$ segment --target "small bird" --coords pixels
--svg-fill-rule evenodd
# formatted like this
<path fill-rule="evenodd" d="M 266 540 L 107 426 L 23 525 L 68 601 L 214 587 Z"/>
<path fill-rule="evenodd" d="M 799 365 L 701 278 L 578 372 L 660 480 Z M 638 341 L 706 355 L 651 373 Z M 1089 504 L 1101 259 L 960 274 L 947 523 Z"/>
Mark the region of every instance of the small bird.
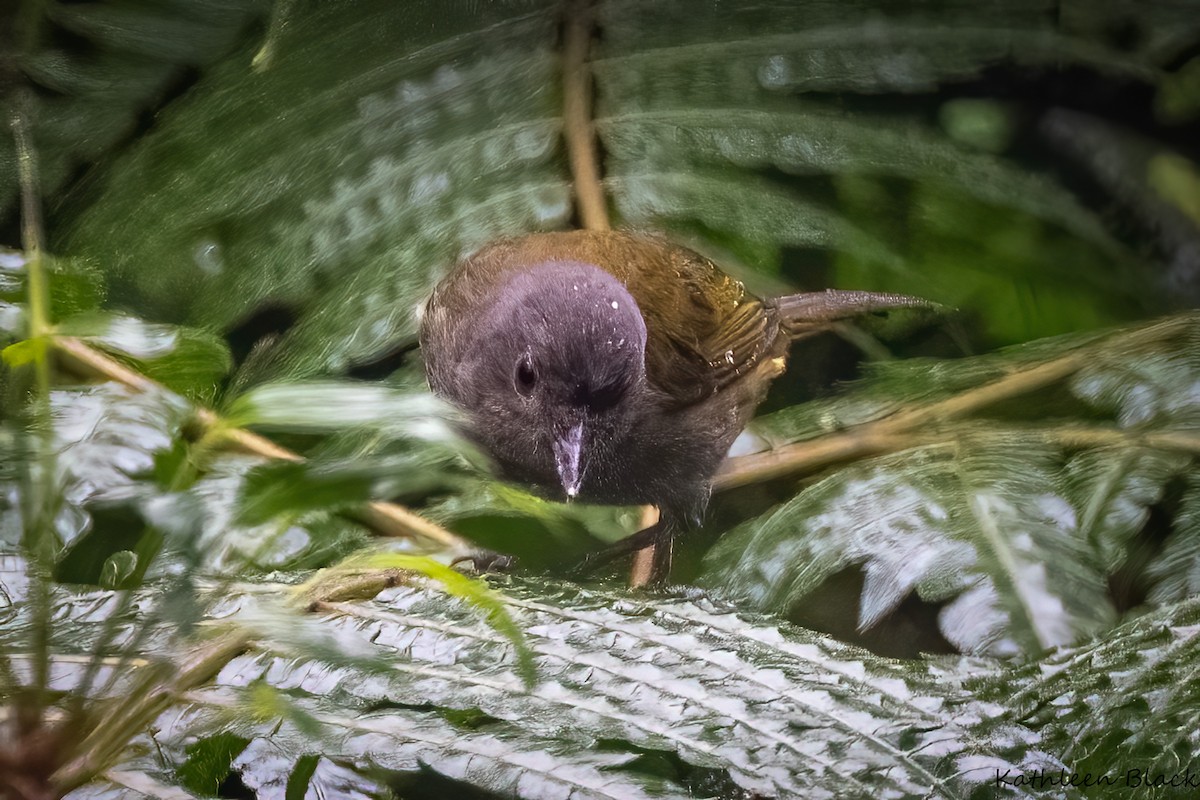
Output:
<path fill-rule="evenodd" d="M 465 412 L 466 434 L 492 457 L 502 479 L 524 484 L 545 497 L 605 504 L 653 504 L 661 511 L 658 524 L 626 540 L 621 553 L 668 541 L 679 531 L 701 523 L 717 468 L 783 368 L 791 341 L 827 329 L 832 321 L 887 308 L 931 306 L 930 302 L 902 295 L 833 290 L 761 300 L 700 254 L 653 234 L 581 230 L 530 235 L 493 242 L 459 263 L 436 288 L 423 311 L 420 340 L 430 387 Z"/>

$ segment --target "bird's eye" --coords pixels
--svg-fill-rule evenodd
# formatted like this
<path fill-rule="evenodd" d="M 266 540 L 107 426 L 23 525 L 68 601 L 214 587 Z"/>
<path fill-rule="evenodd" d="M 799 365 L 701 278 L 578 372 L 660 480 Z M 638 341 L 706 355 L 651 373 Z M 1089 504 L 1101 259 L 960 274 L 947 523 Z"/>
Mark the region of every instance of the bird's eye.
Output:
<path fill-rule="evenodd" d="M 514 385 L 517 392 L 522 395 L 527 397 L 532 393 L 537 381 L 537 375 L 531 359 L 529 355 L 525 354 L 518 361 L 515 369 L 514 380 Z"/>

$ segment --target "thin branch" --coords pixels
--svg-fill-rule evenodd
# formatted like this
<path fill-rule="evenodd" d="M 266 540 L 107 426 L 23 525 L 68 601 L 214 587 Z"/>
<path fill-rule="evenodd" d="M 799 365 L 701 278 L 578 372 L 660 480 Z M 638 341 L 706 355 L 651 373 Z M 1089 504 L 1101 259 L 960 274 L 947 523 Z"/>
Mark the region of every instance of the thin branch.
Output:
<path fill-rule="evenodd" d="M 922 429 L 950 421 L 1003 401 L 1043 388 L 1066 378 L 1096 360 L 1097 354 L 1116 341 L 1127 348 L 1171 339 L 1196 323 L 1195 316 L 1180 315 L 1135 330 L 1118 332 L 1055 359 L 1015 370 L 991 382 L 940 401 L 909 409 L 832 434 L 794 443 L 766 452 L 725 460 L 714 479 L 714 490 L 722 491 L 816 469 L 841 461 L 905 449 L 931 440 Z M 1122 434 L 1119 442 L 1128 444 L 1132 437 L 1148 446 L 1193 451 L 1197 437 L 1181 432 L 1154 434 Z M 1111 432 L 1102 434 L 1093 429 L 1071 428 L 1057 432 L 1066 442 L 1073 433 L 1077 442 L 1090 446 L 1103 439 L 1109 443 L 1116 441 Z M 948 437 L 944 434 L 932 438 L 940 442 Z"/>
<path fill-rule="evenodd" d="M 460 552 L 468 552 L 474 549 L 467 541 L 436 524 L 399 505 L 383 502 L 372 502 L 354 515 L 382 535 L 426 539 Z M 52 337 L 53 344 L 72 370 L 113 380 L 139 392 L 167 390 L 163 386 L 76 338 L 70 337 Z M 303 457 L 257 434 L 237 428 L 222 429 L 220 416 L 208 409 L 198 407 L 194 417 L 206 431 L 220 430 L 221 441 L 237 450 L 269 459 L 303 462 Z"/>
<path fill-rule="evenodd" d="M 584 228 L 591 230 L 607 230 L 611 227 L 602 185 L 592 117 L 593 89 L 593 77 L 587 60 L 592 37 L 592 13 L 588 3 L 580 1 L 569 3 L 565 23 L 563 62 L 563 103 L 564 133 L 571 169 L 580 222 Z"/>

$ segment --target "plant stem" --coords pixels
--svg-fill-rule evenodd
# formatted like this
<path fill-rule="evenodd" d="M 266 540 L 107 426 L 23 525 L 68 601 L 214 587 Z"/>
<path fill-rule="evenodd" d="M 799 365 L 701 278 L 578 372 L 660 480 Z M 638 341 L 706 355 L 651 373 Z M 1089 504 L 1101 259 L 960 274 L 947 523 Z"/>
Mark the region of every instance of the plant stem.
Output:
<path fill-rule="evenodd" d="M 49 296 L 43 251 L 43 232 L 38 191 L 38 166 L 26 111 L 32 104 L 27 90 L 18 90 L 11 110 L 9 124 L 15 144 L 21 200 L 21 231 L 26 271 L 28 339 L 35 345 L 32 415 L 33 440 L 36 444 L 36 465 L 26 482 L 24 543 L 30 580 L 31 633 L 34 654 L 33 685 L 40 709 L 49 680 L 49 642 L 51 603 L 50 587 L 56 548 L 53 527 L 57 501 L 56 482 L 57 469 L 52 437 L 50 397 L 50 365 L 46 346 L 52 330 L 49 314 Z"/>
<path fill-rule="evenodd" d="M 887 417 L 857 425 L 843 431 L 790 444 L 765 452 L 725 460 L 714 481 L 714 490 L 721 491 L 813 470 L 848 459 L 905 449 L 930 441 L 928 429 L 1063 380 L 1096 360 L 1099 353 L 1114 345 L 1129 348 L 1167 341 L 1178 336 L 1197 324 L 1196 314 L 1180 314 L 1140 328 L 1119 331 L 1052 360 L 1018 368 L 990 382 L 939 401 L 897 411 Z M 1139 443 L 1145 446 L 1196 452 L 1200 444 L 1198 435 L 1180 431 L 1143 433 L 1075 427 L 1045 430 L 1046 435 L 1080 446 Z M 938 442 L 954 436 L 944 431 L 931 437 Z"/>
<path fill-rule="evenodd" d="M 169 678 L 149 670 L 141 686 L 132 687 L 127 697 L 113 698 L 112 713 L 87 734 L 80 746 L 80 754 L 54 773 L 54 782 L 61 792 L 65 793 L 85 783 L 104 770 L 124 748 L 132 737 L 143 730 L 182 694 L 211 679 L 234 657 L 246 649 L 252 641 L 250 634 L 242 631 L 224 634 L 196 648 L 184 662 Z"/>
<path fill-rule="evenodd" d="M 607 230 L 611 227 L 608 217 L 606 201 L 602 186 L 593 122 L 593 77 L 588 66 L 588 57 L 592 36 L 592 11 L 588 2 L 579 1 L 569 3 L 566 14 L 563 53 L 563 105 L 564 133 L 570 163 L 579 219 L 583 227 L 589 230 Z"/>

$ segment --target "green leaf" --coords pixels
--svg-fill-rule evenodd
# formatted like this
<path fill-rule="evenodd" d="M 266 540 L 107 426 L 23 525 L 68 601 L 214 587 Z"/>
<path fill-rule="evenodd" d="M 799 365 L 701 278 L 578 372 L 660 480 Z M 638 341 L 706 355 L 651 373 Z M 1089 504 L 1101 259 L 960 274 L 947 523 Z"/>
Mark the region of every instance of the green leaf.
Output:
<path fill-rule="evenodd" d="M 297 309 L 297 324 L 283 338 L 278 355 L 256 379 L 324 374 L 373 359 L 416 333 L 418 307 L 441 273 L 457 256 L 499 235 L 563 225 L 569 213 L 569 187 L 557 156 L 558 106 L 553 87 L 559 64 L 552 50 L 557 22 L 544 3 L 472 7 L 456 14 L 417 5 L 398 15 L 389 1 L 367 0 L 349 5 L 298 7 L 281 32 L 271 69 L 255 71 L 246 58 L 220 66 L 118 164 L 105 194 L 74 222 L 63 249 L 105 262 L 119 302 L 135 304 L 143 314 L 226 330 L 267 302 Z M 304 155 L 278 145 L 282 142 L 303 143 Z M 144 221 L 138 227 L 119 224 L 130 217 Z"/>
<path fill-rule="evenodd" d="M 401 392 L 381 385 L 325 382 L 280 384 L 258 387 L 240 396 L 232 403 L 226 416 L 226 423 L 233 426 L 256 426 L 264 429 L 306 433 L 329 433 L 359 426 L 372 426 L 385 435 L 415 437 L 434 442 L 444 442 L 452 439 L 453 433 L 444 420 L 451 413 L 448 407 L 425 392 Z"/>
<path fill-rule="evenodd" d="M 962 441 L 962 456 L 947 447 L 920 448 L 846 468 L 808 488 L 780 508 L 727 534 L 707 556 L 704 584 L 721 589 L 751 607 L 786 612 L 832 575 L 850 566 L 862 566 L 866 576 L 858 617 L 859 629 L 870 628 L 892 611 L 914 589 L 927 601 L 950 601 L 938 618 L 943 635 L 966 652 L 1031 653 L 1075 641 L 1114 619 L 1100 574 L 1077 530 L 1073 511 L 1065 499 L 1051 490 L 1053 454 L 1039 440 L 996 437 Z"/>
<path fill-rule="evenodd" d="M 1117 570 L 1128 555 L 1127 546 L 1146 523 L 1152 506 L 1159 502 L 1168 482 L 1187 471 L 1190 461 L 1185 455 L 1138 448 L 1101 448 L 1076 454 L 1064 466 L 1062 476 L 1063 494 L 1078 511 L 1078 522 L 1081 535 L 1086 537 L 1104 570 L 1111 574 Z M 1182 514 L 1177 524 L 1189 527 Z"/>
<path fill-rule="evenodd" d="M 251 525 L 262 524 L 277 515 L 343 509 L 376 499 L 389 499 L 404 495 L 419 495 L 443 488 L 450 482 L 442 462 L 417 455 L 339 462 L 296 463 L 290 462 L 266 464 L 248 473 L 241 489 L 238 517 L 239 524 Z"/>
<path fill-rule="evenodd" d="M 1194 433 L 1200 425 L 1195 387 L 1200 376 L 1194 319 L 1185 315 L 1163 323 L 1097 337 L 1065 337 L 959 362 L 882 364 L 855 394 L 781 412 L 756 427 L 771 442 L 872 437 L 873 429 L 910 413 L 942 427 L 942 443 L 909 449 L 835 470 L 776 509 L 733 529 L 708 553 L 703 581 L 756 608 L 788 613 L 828 579 L 846 568 L 860 567 L 866 576 L 857 619 L 861 630 L 879 623 L 913 590 L 926 601 L 947 603 L 938 616 L 942 635 L 967 652 L 1036 653 L 1097 632 L 1116 618 L 1105 582 L 1127 561 L 1129 546 L 1170 482 L 1193 471 Z M 1057 394 L 1037 383 L 1039 403 L 1035 408 L 996 389 L 1007 381 L 1074 360 L 1055 380 Z M 1113 426 L 1096 428 L 1052 421 L 1056 412 L 1070 419 L 1107 417 Z M 1185 511 L 1177 516 L 1187 542 L 1195 525 Z M 963 400 L 992 396 L 967 415 Z M 905 434 L 918 445 L 920 430 Z"/>
<path fill-rule="evenodd" d="M 489 625 L 511 642 L 515 650 L 517 659 L 517 673 L 528 688 L 532 688 L 538 679 L 533 654 L 520 627 L 515 623 L 501 596 L 491 590 L 483 581 L 470 578 L 429 558 L 402 554 L 377 552 L 356 557 L 342 565 L 375 569 L 396 569 L 409 570 L 425 576 L 435 581 L 452 596 L 460 598 L 485 612 Z"/>
<path fill-rule="evenodd" d="M 231 733 L 219 733 L 210 737 L 202 739 L 187 748 L 187 760 L 177 769 L 177 776 L 181 784 L 192 791 L 202 795 L 215 795 L 232 770 L 233 761 L 250 744 L 250 740 Z"/>
<path fill-rule="evenodd" d="M 1161 604 L 1177 603 L 1200 594 L 1200 475 L 1194 470 L 1188 477 L 1179 503 L 1171 533 L 1158 556 L 1147 568 L 1147 573 L 1154 583 L 1149 595 L 1150 601 Z"/>
<path fill-rule="evenodd" d="M 515 556 L 523 570 L 535 571 L 573 565 L 599 543 L 612 543 L 636 532 L 641 525 L 641 510 L 633 507 L 594 506 L 576 503 L 567 504 L 545 500 L 517 487 L 486 478 L 473 478 L 459 482 L 455 493 L 423 510 L 424 515 L 465 535 L 483 547 Z"/>
<path fill-rule="evenodd" d="M 389 13 L 381 0 L 332 7 L 292 6 L 272 48 L 271 69 L 255 70 L 243 55 L 215 69 L 107 172 L 104 192 L 70 221 L 60 249 L 106 265 L 115 300 L 157 317 L 227 331 L 265 305 L 286 307 L 297 321 L 237 378 L 243 384 L 327 375 L 372 362 L 415 337 L 419 304 L 453 261 L 492 238 L 569 224 L 571 186 L 557 142 L 561 134 L 556 7 L 538 2 L 477 7 L 456 16 L 410 8 L 424 24 Z M 637 3 L 611 2 L 597 9 L 597 131 L 602 139 L 607 190 L 625 226 L 665 228 L 745 261 L 752 287 L 755 273 L 775 277 L 781 247 L 802 247 L 834 256 L 833 282 L 855 287 L 925 294 L 984 316 L 984 339 L 991 344 L 1110 323 L 1163 305 L 1166 284 L 1134 264 L 1097 216 L 1052 178 L 1004 157 L 962 146 L 914 113 L 826 102 L 831 93 L 923 93 L 997 69 L 1078 67 L 1153 86 L 1161 77 L 1160 65 L 1136 47 L 1117 47 L 1077 19 L 1068 26 L 1035 4 L 987 9 L 961 2 L 930 10 L 778 3 L 708 12 L 672 3 L 651 10 Z M 899 194 L 878 205 L 840 188 L 855 181 L 886 180 Z M 888 226 L 898 212 L 909 216 L 902 226 Z"/>
<path fill-rule="evenodd" d="M 164 91 L 183 76 L 187 67 L 207 66 L 226 53 L 261 13 L 262 0 L 170 0 L 149 4 L 135 0 L 108 2 L 22 4 L 23 14 L 6 22 L 32 21 L 33 35 L 28 48 L 14 46 L 27 43 L 13 30 L 14 68 L 40 91 L 30 93 L 28 101 L 39 150 L 41 188 L 45 197 L 54 198 L 82 166 L 94 163 L 129 136 L 142 113 L 157 106 Z M 0 137 L 0 218 L 6 218 L 17 206 L 18 190 L 13 139 Z M 8 85 L 0 103 L 6 110 L 13 98 Z"/>
<path fill-rule="evenodd" d="M 0 357 L 7 366 L 15 368 L 29 365 L 45 359 L 48 348 L 48 341 L 44 336 L 33 339 L 28 339 L 17 342 L 6 347 L 0 351 Z"/>
<path fill-rule="evenodd" d="M 314 752 L 331 762 L 309 773 L 352 796 L 371 792 L 381 768 L 397 777 L 431 771 L 459 787 L 527 797 L 574 795 L 582 797 L 692 796 L 673 771 L 646 770 L 646 754 L 668 754 L 748 792 L 798 798 L 852 787 L 876 794 L 974 798 L 994 787 L 995 774 L 1057 774 L 1059 769 L 1181 771 L 1197 744 L 1199 704 L 1192 676 L 1200 663 L 1200 600 L 1171 605 L 1113 629 L 1103 637 L 1025 665 L 986 659 L 900 661 L 881 658 L 802 629 L 736 613 L 706 598 L 637 597 L 552 583 L 510 581 L 497 601 L 523 633 L 541 680 L 525 685 L 512 642 L 480 618 L 475 608 L 430 587 L 399 585 L 368 601 L 332 603 L 321 620 L 272 610 L 269 598 L 289 591 L 279 584 L 222 586 L 218 615 L 251 622 L 258 647 L 229 661 L 211 686 L 194 690 L 156 720 L 154 763 L 192 770 L 210 785 L 235 770 L 248 785 L 282 793 L 294 777 L 308 773 Z M 63 594 L 53 646 L 68 655 L 91 642 L 113 593 L 99 592 L 87 598 Z M 130 773 L 148 768 L 136 747 L 117 769 Z M 145 614 L 162 590 L 147 586 L 132 613 Z M 246 687 L 258 695 L 260 714 L 243 714 Z M 453 722 L 464 713 L 478 721 L 471 726 Z"/>
<path fill-rule="evenodd" d="M 230 571 L 323 567 L 368 542 L 368 533 L 359 525 L 340 518 L 325 509 L 307 510 L 304 504 L 269 503 L 260 513 L 252 512 L 244 524 L 239 521 L 241 498 L 245 496 L 246 475 L 265 464 L 262 458 L 239 455 L 225 455 L 212 460 L 204 476 L 185 492 L 163 493 L 146 501 L 142 507 L 147 520 L 211 570 Z"/>
<path fill-rule="evenodd" d="M 579 797 L 687 796 L 682 787 L 634 770 L 632 761 L 646 749 L 677 753 L 685 762 L 726 772 L 742 790 L 790 798 L 837 785 L 888 794 L 927 793 L 959 798 L 991 776 L 961 773 L 970 753 L 988 752 L 1014 767 L 1051 763 L 1027 746 L 997 745 L 1014 727 L 989 742 L 977 739 L 957 718 L 940 713 L 942 695 L 955 692 L 956 679 L 923 677 L 924 667 L 883 660 L 795 629 L 785 630 L 689 602 L 591 593 L 568 587 L 508 585 L 503 605 L 524 631 L 538 665 L 540 683 L 526 689 L 511 655 L 497 660 L 511 645 L 472 617 L 472 610 L 411 586 L 393 589 L 370 602 L 338 605 L 344 614 L 330 622 L 342 632 L 391 654 L 392 676 L 384 683 L 365 684 L 350 672 L 263 654 L 240 657 L 223 674 L 236 685 L 264 676 L 280 687 L 306 688 L 312 699 L 303 700 L 334 737 L 322 752 L 409 773 L 421 766 L 492 792 L 516 791 L 522 797 L 556 796 L 571 789 Z M 451 726 L 434 708 L 478 709 L 496 720 L 473 731 Z M 161 725 L 166 743 L 183 730 L 203 729 L 203 706 L 170 715 Z M 277 748 L 295 753 L 311 749 L 286 724 L 270 738 Z M 336 697 L 358 704 L 389 704 L 373 712 L 348 714 L 338 709 Z M 195 696 L 198 703 L 222 703 L 221 687 Z M 598 739 L 613 742 L 611 749 L 596 749 Z"/>
<path fill-rule="evenodd" d="M 93 312 L 66 319 L 56 327 L 57 333 L 80 338 L 99 349 L 134 359 L 142 374 L 192 399 L 210 402 L 215 397 L 217 384 L 230 370 L 232 362 L 228 347 L 220 338 L 204 331 L 178 326 L 147 323 L 126 315 Z"/>
<path fill-rule="evenodd" d="M 1115 777 L 1113 784 L 1098 787 L 1095 797 L 1126 797 L 1133 784 L 1124 782 L 1129 770 L 1165 776 L 1168 786 L 1173 775 L 1195 774 L 1194 761 L 1200 742 L 1200 688 L 1194 678 L 1200 656 L 1200 602 L 1193 598 L 1130 621 L 1095 642 L 1053 654 L 1040 662 L 1016 669 L 1005 669 L 966 681 L 966 690 L 982 701 L 993 700 L 1007 707 L 1001 721 L 1019 721 L 1040 731 L 1040 747 L 1057 754 L 1075 771 Z M 1190 795 L 1190 788 L 1176 781 L 1179 796 Z"/>

